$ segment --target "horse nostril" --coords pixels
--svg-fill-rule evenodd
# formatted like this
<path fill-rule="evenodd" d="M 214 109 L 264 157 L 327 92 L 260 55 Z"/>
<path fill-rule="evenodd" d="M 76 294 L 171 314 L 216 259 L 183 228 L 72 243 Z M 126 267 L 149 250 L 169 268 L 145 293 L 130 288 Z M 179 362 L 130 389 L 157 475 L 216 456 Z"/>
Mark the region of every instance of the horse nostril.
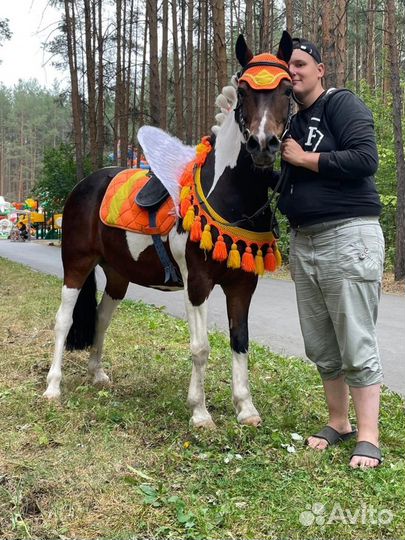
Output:
<path fill-rule="evenodd" d="M 275 135 L 271 135 L 267 137 L 267 146 L 266 144 L 267 149 L 271 152 L 276 152 L 279 150 L 280 146 L 280 142 L 277 136 Z"/>
<path fill-rule="evenodd" d="M 251 134 L 246 143 L 246 147 L 249 153 L 253 154 L 259 152 L 260 150 L 260 144 L 259 140 L 256 135 Z"/>

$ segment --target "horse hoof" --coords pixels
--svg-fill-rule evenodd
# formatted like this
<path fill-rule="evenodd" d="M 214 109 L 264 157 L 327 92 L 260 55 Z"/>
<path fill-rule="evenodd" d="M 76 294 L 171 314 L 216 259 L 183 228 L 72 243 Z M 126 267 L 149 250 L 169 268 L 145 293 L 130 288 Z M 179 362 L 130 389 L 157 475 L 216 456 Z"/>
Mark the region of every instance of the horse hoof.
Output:
<path fill-rule="evenodd" d="M 243 425 L 255 427 L 260 427 L 262 423 L 260 416 L 251 416 L 241 421 L 242 426 Z"/>
<path fill-rule="evenodd" d="M 105 373 L 102 373 L 95 376 L 94 375 L 93 381 L 93 385 L 99 388 L 107 388 L 111 386 L 111 382 L 109 378 Z"/>
<path fill-rule="evenodd" d="M 59 402 L 60 400 L 60 395 L 61 397 L 60 391 L 58 391 L 47 389 L 41 396 L 50 402 Z"/>
<path fill-rule="evenodd" d="M 206 419 L 208 420 L 204 420 L 196 422 L 193 421 L 193 427 L 198 429 L 205 430 L 214 430 L 216 429 L 216 425 L 212 419 Z"/>

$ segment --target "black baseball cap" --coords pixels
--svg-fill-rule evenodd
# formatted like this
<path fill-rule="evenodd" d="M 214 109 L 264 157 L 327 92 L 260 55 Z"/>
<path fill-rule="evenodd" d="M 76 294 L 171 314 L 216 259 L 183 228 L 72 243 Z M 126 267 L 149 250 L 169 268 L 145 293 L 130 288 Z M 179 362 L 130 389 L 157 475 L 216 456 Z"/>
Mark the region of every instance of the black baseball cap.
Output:
<path fill-rule="evenodd" d="M 322 59 L 319 50 L 316 45 L 309 41 L 303 38 L 293 38 L 293 49 L 298 49 L 302 50 L 312 56 L 317 63 L 322 63 Z"/>

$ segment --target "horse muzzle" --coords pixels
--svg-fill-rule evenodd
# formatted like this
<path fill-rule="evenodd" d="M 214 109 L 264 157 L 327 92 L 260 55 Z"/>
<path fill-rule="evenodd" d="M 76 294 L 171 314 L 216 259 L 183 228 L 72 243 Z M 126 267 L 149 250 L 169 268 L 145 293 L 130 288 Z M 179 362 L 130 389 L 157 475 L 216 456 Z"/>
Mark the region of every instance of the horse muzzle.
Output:
<path fill-rule="evenodd" d="M 273 134 L 267 135 L 264 141 L 260 141 L 256 134 L 250 134 L 246 142 L 246 149 L 251 155 L 253 162 L 256 167 L 264 168 L 268 168 L 273 166 L 278 152 L 280 149 L 281 144 L 279 138 Z"/>

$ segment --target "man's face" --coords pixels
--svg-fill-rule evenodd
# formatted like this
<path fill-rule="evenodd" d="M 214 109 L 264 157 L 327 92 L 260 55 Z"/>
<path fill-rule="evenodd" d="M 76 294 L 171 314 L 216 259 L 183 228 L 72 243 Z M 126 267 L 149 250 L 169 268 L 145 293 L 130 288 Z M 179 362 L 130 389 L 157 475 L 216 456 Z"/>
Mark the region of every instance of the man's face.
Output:
<path fill-rule="evenodd" d="M 324 74 L 324 64 L 317 64 L 314 58 L 303 50 L 298 49 L 294 49 L 289 64 L 289 69 L 291 74 L 294 93 L 296 94 L 298 98 L 309 94 L 321 84 L 321 80 Z"/>

